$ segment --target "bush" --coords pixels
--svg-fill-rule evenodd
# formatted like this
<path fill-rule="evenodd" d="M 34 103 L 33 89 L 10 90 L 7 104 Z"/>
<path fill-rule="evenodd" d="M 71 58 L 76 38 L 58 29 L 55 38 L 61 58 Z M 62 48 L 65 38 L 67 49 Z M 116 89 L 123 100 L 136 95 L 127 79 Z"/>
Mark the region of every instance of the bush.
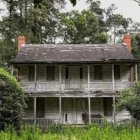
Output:
<path fill-rule="evenodd" d="M 117 107 L 119 110 L 123 109 L 127 109 L 136 121 L 136 122 L 140 121 L 140 82 L 138 82 L 131 88 L 127 89 L 120 92 L 118 99 Z"/>
<path fill-rule="evenodd" d="M 20 86 L 17 82 L 15 78 L 8 73 L 7 71 L 2 68 L 0 68 L 0 116 L 1 130 L 4 126 L 4 124 L 12 124 L 16 126 L 19 126 L 19 121 L 20 121 L 23 114 L 24 108 L 26 106 L 25 101 L 25 97 L 21 87 Z"/>

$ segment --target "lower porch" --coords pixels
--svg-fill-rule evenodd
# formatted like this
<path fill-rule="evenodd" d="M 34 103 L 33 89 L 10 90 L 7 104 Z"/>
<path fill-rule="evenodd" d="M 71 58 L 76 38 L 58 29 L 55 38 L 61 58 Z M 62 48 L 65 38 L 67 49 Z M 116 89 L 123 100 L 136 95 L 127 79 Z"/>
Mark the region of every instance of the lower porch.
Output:
<path fill-rule="evenodd" d="M 115 98 L 113 97 L 90 97 L 80 98 L 54 97 L 29 97 L 29 98 L 27 102 L 28 107 L 25 111 L 25 115 L 23 120 L 28 123 L 33 123 L 46 125 L 54 123 L 55 124 L 89 124 L 97 122 L 97 123 L 101 121 L 102 119 L 104 120 L 111 121 L 115 121 Z"/>

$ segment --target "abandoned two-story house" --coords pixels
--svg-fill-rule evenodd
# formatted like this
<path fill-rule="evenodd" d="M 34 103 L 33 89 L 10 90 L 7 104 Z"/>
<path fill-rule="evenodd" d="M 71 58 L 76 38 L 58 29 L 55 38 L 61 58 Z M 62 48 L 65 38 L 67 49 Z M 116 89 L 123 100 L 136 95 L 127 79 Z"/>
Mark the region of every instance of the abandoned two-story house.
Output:
<path fill-rule="evenodd" d="M 82 124 L 91 123 L 95 121 L 96 119 L 103 118 L 109 121 L 116 121 L 116 111 L 115 104 L 118 91 L 129 87 L 134 84 L 137 79 L 137 60 L 135 60 L 131 53 L 131 40 L 129 35 L 125 35 L 123 41 L 127 44 L 117 45 L 108 45 L 80 44 L 34 44 L 26 45 L 26 39 L 23 35 L 18 37 L 18 52 L 15 58 L 11 62 L 16 69 L 18 69 L 18 80 L 22 86 L 29 99 L 27 103 L 28 107 L 25 113 L 25 120 L 38 123 L 50 121 L 52 122 L 64 124 Z"/>

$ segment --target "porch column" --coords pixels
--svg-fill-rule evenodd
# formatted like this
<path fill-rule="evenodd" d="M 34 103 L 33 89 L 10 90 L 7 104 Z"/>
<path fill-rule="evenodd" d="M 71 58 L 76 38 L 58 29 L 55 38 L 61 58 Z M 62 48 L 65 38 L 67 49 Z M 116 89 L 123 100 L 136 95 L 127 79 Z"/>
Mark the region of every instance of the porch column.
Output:
<path fill-rule="evenodd" d="M 90 91 L 90 65 L 88 65 L 88 94 Z"/>
<path fill-rule="evenodd" d="M 138 75 L 137 64 L 135 64 L 135 81 L 138 81 Z"/>
<path fill-rule="evenodd" d="M 89 121 L 89 124 L 91 124 L 91 106 L 90 93 L 90 65 L 88 65 L 88 112 L 89 116 L 88 114 L 89 119 L 88 117 Z"/>
<path fill-rule="evenodd" d="M 113 99 L 113 122 L 116 122 L 116 99 L 114 94 Z"/>
<path fill-rule="evenodd" d="M 115 86 L 114 83 L 115 85 L 114 78 L 114 64 L 112 64 L 112 90 L 115 91 Z"/>
<path fill-rule="evenodd" d="M 62 100 L 61 99 L 63 98 L 59 97 L 59 120 L 61 125 L 62 122 L 62 118 L 61 120 L 62 117 L 61 118 L 62 111 Z"/>
<path fill-rule="evenodd" d="M 36 124 L 36 97 L 34 97 L 34 124 Z"/>
<path fill-rule="evenodd" d="M 37 64 L 35 64 L 34 67 L 35 71 L 34 69 L 34 77 L 35 87 L 35 91 L 37 91 L 36 85 L 37 77 Z"/>
<path fill-rule="evenodd" d="M 89 124 L 91 124 L 91 99 L 92 98 L 88 97 L 88 110 L 89 108 L 88 112 L 89 116 L 88 114 L 89 119 L 88 117 L 89 121 Z"/>
<path fill-rule="evenodd" d="M 113 110 L 113 120 L 115 123 L 116 117 L 116 106 L 115 97 L 115 93 L 114 93 L 113 98 L 113 106 L 112 104 Z M 112 64 L 112 88 L 113 92 L 116 92 L 115 91 L 115 83 L 114 80 L 115 82 L 114 77 L 114 64 Z"/>
<path fill-rule="evenodd" d="M 59 65 L 59 78 L 60 90 L 60 94 L 61 92 L 61 88 L 62 80 L 61 69 L 61 65 Z"/>

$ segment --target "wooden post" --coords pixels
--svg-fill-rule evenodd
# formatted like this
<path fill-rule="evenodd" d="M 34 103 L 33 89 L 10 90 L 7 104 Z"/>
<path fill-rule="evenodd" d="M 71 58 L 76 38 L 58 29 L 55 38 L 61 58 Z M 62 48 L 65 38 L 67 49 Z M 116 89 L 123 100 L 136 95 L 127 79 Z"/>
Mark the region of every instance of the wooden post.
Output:
<path fill-rule="evenodd" d="M 114 76 L 114 64 L 112 64 L 112 90 L 115 91 L 115 87 Z"/>
<path fill-rule="evenodd" d="M 36 97 L 34 97 L 34 124 L 36 124 Z"/>
<path fill-rule="evenodd" d="M 34 72 L 34 77 L 35 87 L 35 91 L 37 91 L 36 85 L 37 83 L 36 84 L 37 80 L 37 65 L 35 63 L 34 67 L 35 71 Z"/>
<path fill-rule="evenodd" d="M 90 65 L 88 65 L 88 94 L 90 91 Z"/>
<path fill-rule="evenodd" d="M 113 99 L 113 121 L 115 124 L 116 120 L 116 99 L 114 94 Z"/>
<path fill-rule="evenodd" d="M 60 96 L 59 98 L 59 120 L 61 125 L 62 121 L 61 116 L 62 112 L 62 100 Z"/>
<path fill-rule="evenodd" d="M 61 70 L 61 65 L 59 65 L 59 77 L 60 89 L 60 94 L 61 92 L 62 88 L 61 90 L 62 79 Z"/>
<path fill-rule="evenodd" d="M 138 81 L 138 73 L 137 68 L 137 64 L 135 64 L 135 81 Z"/>
<path fill-rule="evenodd" d="M 88 65 L 88 114 L 89 124 L 91 124 L 91 107 L 90 94 L 90 65 Z"/>
<path fill-rule="evenodd" d="M 91 100 L 89 96 L 88 98 L 88 110 L 89 108 L 88 113 L 88 118 L 89 116 L 88 120 L 89 118 L 89 124 L 91 124 Z"/>

